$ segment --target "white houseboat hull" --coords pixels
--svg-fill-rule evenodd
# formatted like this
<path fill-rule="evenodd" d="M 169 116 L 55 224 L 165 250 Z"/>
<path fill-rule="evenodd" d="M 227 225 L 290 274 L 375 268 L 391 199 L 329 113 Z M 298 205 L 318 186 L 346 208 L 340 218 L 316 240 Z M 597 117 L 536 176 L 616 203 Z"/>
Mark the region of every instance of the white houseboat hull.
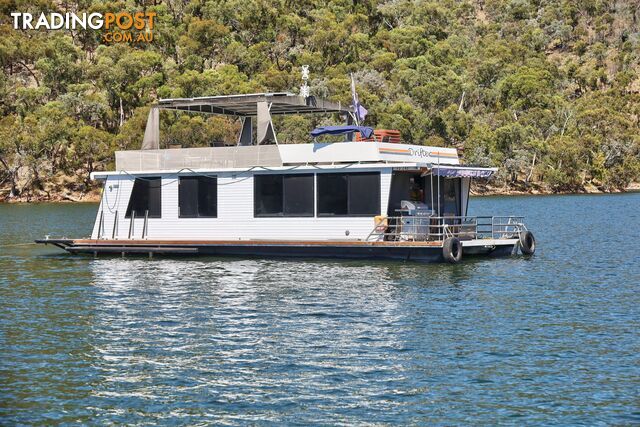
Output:
<path fill-rule="evenodd" d="M 272 115 L 329 113 L 354 118 L 352 109 L 324 100 L 285 93 L 267 93 L 184 99 L 161 100 L 151 110 L 141 150 L 117 151 L 114 172 L 92 172 L 91 177 L 105 183 L 95 222 L 89 239 L 44 239 L 36 242 L 55 245 L 71 253 L 104 254 L 143 254 L 375 259 L 415 260 L 425 262 L 459 262 L 462 255 L 511 255 L 521 248 L 523 253 L 534 253 L 535 241 L 519 217 L 469 217 L 467 213 L 471 178 L 488 178 L 497 169 L 461 165 L 455 148 L 421 146 L 399 142 L 399 131 L 384 131 L 398 134 L 395 142 L 370 128 L 348 125 L 336 130 L 346 138 L 344 142 L 319 142 L 317 136 L 336 129 L 320 128 L 312 131 L 313 143 L 279 144 L 273 126 Z M 213 143 L 208 147 L 159 149 L 159 109 L 231 116 L 242 120 L 237 145 L 226 146 Z M 354 140 L 354 131 L 367 137 Z"/>

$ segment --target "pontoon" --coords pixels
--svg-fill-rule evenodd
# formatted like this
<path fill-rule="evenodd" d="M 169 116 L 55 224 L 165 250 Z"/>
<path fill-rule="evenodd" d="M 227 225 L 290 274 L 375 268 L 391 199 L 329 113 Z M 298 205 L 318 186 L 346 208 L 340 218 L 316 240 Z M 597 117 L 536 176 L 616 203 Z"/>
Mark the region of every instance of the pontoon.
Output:
<path fill-rule="evenodd" d="M 115 152 L 115 172 L 92 172 L 91 178 L 104 181 L 104 187 L 91 237 L 82 239 L 46 238 L 36 242 L 55 245 L 73 254 L 143 254 L 281 257 L 383 259 L 411 260 L 425 262 L 459 262 L 463 256 L 529 254 L 535 252 L 535 239 L 520 217 L 480 217 L 467 215 L 471 179 L 490 177 L 497 169 L 461 165 L 456 149 L 404 144 L 398 131 L 374 129 L 357 125 L 352 107 L 314 97 L 287 93 L 260 93 L 256 94 L 161 100 L 151 109 L 141 150 Z M 215 142 L 206 147 L 160 149 L 159 114 L 160 109 L 224 115 L 240 120 L 238 139 L 231 145 Z M 330 126 L 313 130 L 307 143 L 279 144 L 272 116 L 292 114 L 324 114 L 339 117 L 344 126 Z"/>

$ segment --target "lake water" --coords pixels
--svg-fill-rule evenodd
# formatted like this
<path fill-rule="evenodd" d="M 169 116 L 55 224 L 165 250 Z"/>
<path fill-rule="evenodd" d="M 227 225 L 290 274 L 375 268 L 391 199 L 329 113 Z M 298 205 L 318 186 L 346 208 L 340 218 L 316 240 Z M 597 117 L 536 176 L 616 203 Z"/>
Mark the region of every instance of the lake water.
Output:
<path fill-rule="evenodd" d="M 396 262 L 253 260 L 209 258 L 195 259 L 133 259 L 77 257 L 34 245 L 10 246 L 47 235 L 87 236 L 94 218 L 96 205 L 0 205 L 0 424 L 96 423 L 101 424 L 418 424 L 441 425 L 480 424 L 546 424 L 623 425 L 640 424 L 640 194 L 609 195 L 475 198 L 470 202 L 473 214 L 524 214 L 539 243 L 535 257 L 465 260 L 459 265 L 426 265 Z"/>

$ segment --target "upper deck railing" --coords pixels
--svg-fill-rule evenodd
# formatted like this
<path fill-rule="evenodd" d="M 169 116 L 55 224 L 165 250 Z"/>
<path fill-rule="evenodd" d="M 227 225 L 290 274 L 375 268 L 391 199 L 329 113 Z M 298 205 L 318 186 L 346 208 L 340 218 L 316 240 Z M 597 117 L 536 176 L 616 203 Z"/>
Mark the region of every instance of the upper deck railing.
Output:
<path fill-rule="evenodd" d="M 255 146 L 207 147 L 196 148 L 120 151 L 116 151 L 116 171 L 159 171 L 166 170 L 199 169 L 247 168 L 255 166 L 270 166 L 275 167 L 283 165 L 279 148 L 275 145 Z"/>
<path fill-rule="evenodd" d="M 433 147 L 405 144 L 368 142 L 348 142 L 344 143 L 320 143 L 211 147 L 137 150 L 116 152 L 116 171 L 140 172 L 149 171 L 174 171 L 184 169 L 204 169 L 215 170 L 232 168 L 271 167 L 290 165 L 381 162 L 396 163 L 413 163 L 441 165 L 458 165 L 459 161 L 456 150 L 452 148 Z"/>

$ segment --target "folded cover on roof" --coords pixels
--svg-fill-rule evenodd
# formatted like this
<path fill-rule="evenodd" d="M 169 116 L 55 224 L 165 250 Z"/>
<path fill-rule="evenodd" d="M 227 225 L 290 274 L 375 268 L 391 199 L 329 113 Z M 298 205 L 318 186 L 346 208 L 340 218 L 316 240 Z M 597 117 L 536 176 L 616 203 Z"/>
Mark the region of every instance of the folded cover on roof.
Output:
<path fill-rule="evenodd" d="M 364 138 L 369 138 L 373 135 L 374 129 L 369 127 L 350 125 L 344 126 L 329 126 L 321 127 L 313 129 L 310 133 L 313 138 L 323 135 L 338 135 L 351 133 L 355 132 L 359 132 Z"/>

